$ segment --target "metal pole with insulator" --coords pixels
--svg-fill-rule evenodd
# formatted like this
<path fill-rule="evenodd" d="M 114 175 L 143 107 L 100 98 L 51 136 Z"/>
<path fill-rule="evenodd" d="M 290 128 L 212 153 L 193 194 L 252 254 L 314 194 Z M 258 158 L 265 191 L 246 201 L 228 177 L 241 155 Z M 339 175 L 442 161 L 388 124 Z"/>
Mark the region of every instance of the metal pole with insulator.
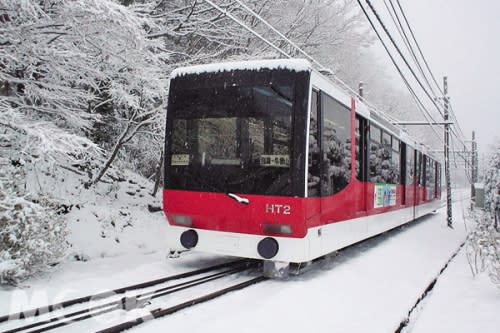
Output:
<path fill-rule="evenodd" d="M 475 131 L 472 131 L 472 135 L 471 154 L 471 176 L 472 188 L 471 195 L 474 199 L 475 195 L 475 191 L 474 184 L 478 182 L 478 164 L 477 147 L 477 143 L 475 139 Z"/>
<path fill-rule="evenodd" d="M 447 123 L 449 119 L 449 112 L 448 107 L 449 100 L 447 95 L 448 91 L 447 76 L 443 77 L 444 109 L 444 119 L 445 123 L 444 128 L 444 143 L 445 173 L 445 177 L 447 196 L 447 226 L 452 228 L 452 209 L 451 186 L 451 180 L 449 160 L 449 141 L 450 125 Z"/>

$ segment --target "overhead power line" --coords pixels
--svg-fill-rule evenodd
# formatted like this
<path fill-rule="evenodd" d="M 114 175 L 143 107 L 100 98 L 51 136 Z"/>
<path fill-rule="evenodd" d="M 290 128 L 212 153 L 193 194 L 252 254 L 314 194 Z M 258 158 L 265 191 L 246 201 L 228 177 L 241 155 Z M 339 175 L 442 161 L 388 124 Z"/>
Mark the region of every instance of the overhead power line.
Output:
<path fill-rule="evenodd" d="M 211 1 L 209 0 L 203 0 L 207 3 L 228 17 L 245 29 L 250 32 L 256 36 L 265 43 L 270 46 L 281 54 L 288 58 L 291 58 L 291 55 L 290 55 L 269 41 L 264 37 L 254 30 L 249 27 L 248 26 L 226 10 L 217 5 Z"/>
<path fill-rule="evenodd" d="M 427 110 L 422 102 L 409 83 L 406 77 L 397 63 L 380 34 L 374 23 L 371 18 L 362 4 L 360 0 L 357 1 L 365 16 L 369 22 L 372 28 L 381 42 L 386 52 L 390 58 L 393 64 L 401 77 L 407 88 L 409 90 L 417 105 L 426 119 L 439 140 L 443 143 L 443 139 L 433 126 L 432 123 L 438 123 Z"/>
<path fill-rule="evenodd" d="M 406 44 L 410 51 L 416 64 L 430 89 L 434 97 L 431 96 L 418 77 L 392 36 L 388 30 L 370 1 L 371 0 L 365 0 L 380 25 L 403 61 L 412 74 L 415 79 L 440 114 L 443 115 L 438 105 L 439 99 L 435 94 L 435 92 L 427 79 L 425 74 L 415 54 L 411 49 L 411 43 L 406 36 Z M 392 54 L 382 38 L 371 18 L 364 7 L 359 0 L 357 1 L 367 19 L 381 42 L 395 67 L 412 95 L 420 110 L 432 128 L 432 123 L 429 119 L 435 120 L 434 119 L 415 92 L 409 83 L 406 77 L 395 60 Z M 396 26 L 399 30 L 396 20 L 401 23 L 397 16 L 397 12 L 392 4 L 392 0 L 389 0 L 394 12 L 395 18 L 384 0 L 384 2 Z M 452 126 L 450 133 L 463 143 L 463 140 Z M 403 40 L 405 39 L 404 27 L 400 23 L 401 32 Z M 425 60 L 428 71 L 433 75 L 425 59 L 421 50 L 419 50 L 422 57 Z M 451 114 L 456 124 L 459 129 L 458 121 L 453 113 Z M 416 44 L 418 43 L 413 33 L 411 34 Z M 434 129 L 432 130 L 438 135 L 440 142 L 442 139 Z"/>
<path fill-rule="evenodd" d="M 436 109 L 442 117 L 443 113 L 437 104 L 436 100 L 437 96 L 432 96 L 424 86 L 409 63 L 397 44 L 394 40 L 391 34 L 381 19 L 378 13 L 372 4 L 370 0 L 365 0 L 369 7 L 372 12 L 382 28 L 401 58 L 404 62 L 414 78 L 422 89 L 431 102 L 436 108 Z M 364 11 L 365 16 L 369 17 L 365 9 Z M 362 6 L 360 0 L 357 0 L 359 5 Z M 373 22 L 371 27 L 374 27 Z M 380 36 L 379 34 L 379 39 L 382 40 Z"/>
<path fill-rule="evenodd" d="M 443 95 L 443 91 L 440 86 L 435 77 L 423 53 L 416 37 L 411 26 L 403 8 L 399 0 L 396 0 L 396 2 L 410 33 L 420 55 L 423 61 L 425 66 L 437 88 L 440 94 Z M 465 136 L 456 117 L 453 109 L 451 105 L 449 105 L 450 109 L 450 113 L 455 122 L 455 124 L 461 134 L 464 139 Z M 392 5 L 392 0 L 390 0 L 390 1 Z"/>
<path fill-rule="evenodd" d="M 384 0 L 384 4 L 394 24 L 406 47 L 418 69 L 422 77 L 431 91 L 434 96 L 436 96 L 436 94 L 426 75 L 414 50 L 411 42 L 407 35 L 406 30 L 401 21 L 398 13 L 395 8 L 392 0 L 389 0 L 390 8 L 386 0 Z"/>
<path fill-rule="evenodd" d="M 343 88 L 357 97 L 360 98 L 359 94 L 332 73 L 333 72 L 320 63 L 292 41 L 280 32 L 264 19 L 241 1 L 239 0 L 234 1 L 242 8 L 265 25 L 287 43 L 318 67 L 320 71 L 328 72 L 333 80 L 340 84 Z M 231 19 L 243 28 L 251 33 L 285 57 L 290 58 L 293 56 L 280 47 L 276 45 L 267 38 L 257 32 L 235 16 L 210 0 L 202 0 Z M 401 70 L 399 70 L 401 75 L 418 106 L 426 119 L 432 128 L 431 124 L 434 119 L 430 114 L 409 83 L 404 76 Z M 390 115 L 380 111 L 375 106 L 370 104 L 366 100 L 362 99 L 369 108 L 377 113 L 391 122 L 396 122 L 396 119 Z M 433 130 L 441 141 L 443 140 L 434 128 Z M 436 105 L 437 99 L 433 103 L 439 111 L 439 107 Z M 393 58 L 393 62 L 396 66 L 395 60 Z M 387 48 L 386 51 L 390 54 Z M 421 82 L 418 83 L 422 86 Z M 363 6 L 359 5 L 364 9 Z"/>

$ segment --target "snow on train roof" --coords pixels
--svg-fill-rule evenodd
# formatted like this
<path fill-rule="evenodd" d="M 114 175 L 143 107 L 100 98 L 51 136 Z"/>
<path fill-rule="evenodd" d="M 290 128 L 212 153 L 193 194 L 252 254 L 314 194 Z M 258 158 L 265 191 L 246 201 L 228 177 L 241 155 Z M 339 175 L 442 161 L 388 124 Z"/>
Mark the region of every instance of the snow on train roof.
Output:
<path fill-rule="evenodd" d="M 293 71 L 311 71 L 312 69 L 310 62 L 304 59 L 270 59 L 268 60 L 240 61 L 208 64 L 177 68 L 172 72 L 171 77 L 172 78 L 189 74 L 197 74 L 215 72 L 219 72 L 235 70 L 249 70 L 272 69 L 287 69 Z"/>

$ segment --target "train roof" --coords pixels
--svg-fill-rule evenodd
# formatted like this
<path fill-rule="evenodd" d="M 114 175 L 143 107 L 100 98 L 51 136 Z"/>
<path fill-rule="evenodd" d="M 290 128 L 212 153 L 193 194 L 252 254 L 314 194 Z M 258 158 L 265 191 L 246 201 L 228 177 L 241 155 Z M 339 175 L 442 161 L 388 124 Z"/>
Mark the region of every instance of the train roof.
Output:
<path fill-rule="evenodd" d="M 171 73 L 171 78 L 192 74 L 210 73 L 237 70 L 249 70 L 272 69 L 287 69 L 293 71 L 312 71 L 312 66 L 310 62 L 304 59 L 270 59 L 268 60 L 236 61 L 232 62 L 213 63 L 209 64 L 197 65 L 186 67 L 177 68 Z"/>

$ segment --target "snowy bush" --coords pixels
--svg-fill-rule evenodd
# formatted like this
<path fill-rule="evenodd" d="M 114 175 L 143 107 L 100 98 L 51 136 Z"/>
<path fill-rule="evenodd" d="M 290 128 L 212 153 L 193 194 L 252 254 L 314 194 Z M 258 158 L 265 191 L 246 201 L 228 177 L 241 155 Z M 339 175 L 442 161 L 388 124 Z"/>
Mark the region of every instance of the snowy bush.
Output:
<path fill-rule="evenodd" d="M 55 263 L 62 255 L 66 247 L 66 225 L 63 219 L 56 214 L 52 203 L 46 199 L 37 202 L 24 194 L 24 186 L 25 175 L 23 161 L 0 158 L 0 278 L 0 283 L 14 284 L 27 278 L 44 269 L 50 264 Z"/>
<path fill-rule="evenodd" d="M 469 261 L 473 274 L 486 271 L 493 282 L 500 287 L 500 227 L 499 223 L 500 211 L 500 142 L 490 160 L 489 166 L 485 173 L 484 179 L 485 187 L 485 207 L 484 211 L 476 211 L 471 213 L 476 225 L 470 234 L 467 246 L 467 253 Z"/>

